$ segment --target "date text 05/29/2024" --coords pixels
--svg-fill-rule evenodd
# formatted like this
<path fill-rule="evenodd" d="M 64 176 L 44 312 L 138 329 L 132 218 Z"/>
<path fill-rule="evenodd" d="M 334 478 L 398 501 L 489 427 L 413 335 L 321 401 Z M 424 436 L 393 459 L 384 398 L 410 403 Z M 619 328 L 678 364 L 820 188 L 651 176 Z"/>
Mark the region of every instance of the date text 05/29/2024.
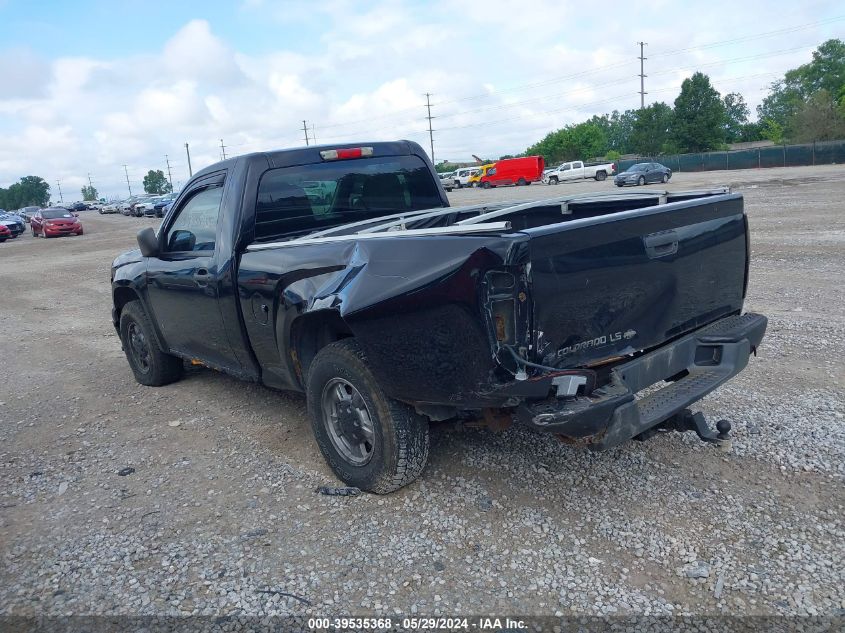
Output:
<path fill-rule="evenodd" d="M 343 617 L 339 618 L 310 618 L 307 626 L 312 630 L 380 630 L 389 629 L 401 623 L 402 628 L 408 630 L 502 630 L 518 630 L 527 628 L 526 622 L 518 618 L 480 617 L 475 618 L 457 617 L 405 617 L 400 620 L 389 618 Z"/>

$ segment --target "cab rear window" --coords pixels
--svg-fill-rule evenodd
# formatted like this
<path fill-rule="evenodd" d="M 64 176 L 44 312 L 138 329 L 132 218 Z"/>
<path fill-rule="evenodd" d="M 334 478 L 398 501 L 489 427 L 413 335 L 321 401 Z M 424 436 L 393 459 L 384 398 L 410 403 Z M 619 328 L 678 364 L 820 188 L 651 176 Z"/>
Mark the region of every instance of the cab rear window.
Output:
<path fill-rule="evenodd" d="M 256 206 L 255 240 L 260 242 L 292 238 L 338 225 L 400 212 L 433 208 L 442 206 L 439 189 L 429 169 L 419 156 L 397 156 L 347 160 L 269 170 L 263 175 L 259 184 Z"/>

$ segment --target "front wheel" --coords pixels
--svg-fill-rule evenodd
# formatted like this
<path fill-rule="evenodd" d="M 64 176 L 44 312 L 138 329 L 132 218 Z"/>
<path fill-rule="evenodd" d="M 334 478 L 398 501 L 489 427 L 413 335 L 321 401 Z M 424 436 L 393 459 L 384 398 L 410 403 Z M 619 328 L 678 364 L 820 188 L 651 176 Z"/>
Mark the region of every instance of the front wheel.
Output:
<path fill-rule="evenodd" d="M 549 184 L 552 185 L 557 185 L 559 181 L 557 177 L 550 177 L 549 180 Z"/>
<path fill-rule="evenodd" d="M 490 183 L 485 181 L 481 183 L 481 187 L 484 189 L 489 189 L 491 188 L 491 184 Z"/>
<path fill-rule="evenodd" d="M 644 176 L 640 176 L 638 179 L 637 184 L 640 186 L 644 185 L 646 181 L 645 180 Z"/>
<path fill-rule="evenodd" d="M 162 352 L 157 344 L 152 324 L 143 307 L 138 301 L 131 301 L 124 306 L 120 318 L 120 336 L 124 351 L 135 378 L 139 383 L 149 386 L 161 386 L 180 380 L 183 370 L 183 364 L 180 358 Z"/>
<path fill-rule="evenodd" d="M 425 467 L 429 448 L 428 420 L 409 406 L 386 396 L 368 367 L 366 355 L 356 341 L 350 338 L 326 346 L 317 354 L 308 370 L 307 389 L 307 406 L 314 434 L 322 454 L 336 475 L 347 484 L 367 491 L 382 494 L 394 491 L 415 480 Z"/>
<path fill-rule="evenodd" d="M 669 176 L 668 174 L 664 174 L 662 180 L 663 183 L 667 183 L 669 180 Z"/>

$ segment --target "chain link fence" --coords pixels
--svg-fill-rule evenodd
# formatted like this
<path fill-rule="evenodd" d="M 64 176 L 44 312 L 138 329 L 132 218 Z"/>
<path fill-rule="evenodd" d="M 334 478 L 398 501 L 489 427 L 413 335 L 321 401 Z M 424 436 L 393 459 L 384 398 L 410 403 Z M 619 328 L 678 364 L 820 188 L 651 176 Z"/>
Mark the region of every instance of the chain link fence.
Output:
<path fill-rule="evenodd" d="M 639 162 L 650 161 L 659 162 L 675 172 L 689 172 L 799 166 L 804 166 L 845 163 L 845 140 L 839 140 L 791 145 L 777 145 L 757 148 L 703 153 L 695 153 L 626 159 L 620 159 L 617 163 L 619 173 Z"/>

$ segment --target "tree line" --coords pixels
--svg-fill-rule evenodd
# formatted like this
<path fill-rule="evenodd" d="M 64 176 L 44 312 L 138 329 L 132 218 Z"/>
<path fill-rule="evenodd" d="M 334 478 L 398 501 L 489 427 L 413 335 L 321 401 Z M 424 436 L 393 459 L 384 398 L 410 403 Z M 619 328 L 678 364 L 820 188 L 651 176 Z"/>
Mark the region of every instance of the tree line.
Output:
<path fill-rule="evenodd" d="M 15 210 L 30 206 L 46 207 L 51 201 L 50 185 L 43 178 L 31 175 L 20 178 L 19 182 L 14 183 L 7 188 L 0 187 L 0 209 Z M 143 180 L 144 192 L 152 194 L 163 194 L 172 192 L 172 187 L 162 170 L 149 170 Z M 98 201 L 98 190 L 92 185 L 86 185 L 81 188 L 80 192 L 82 201 Z M 59 202 L 57 200 L 53 200 L 54 205 Z"/>
<path fill-rule="evenodd" d="M 673 105 L 657 102 L 641 109 L 594 116 L 586 121 L 556 130 L 526 149 L 524 155 L 543 155 L 548 163 L 596 157 L 615 159 L 624 154 L 650 156 L 726 149 L 729 143 L 770 140 L 776 143 L 821 141 L 845 138 L 845 42 L 831 38 L 814 51 L 811 61 L 787 72 L 784 77 L 771 85 L 769 94 L 757 108 L 757 122 L 750 121 L 750 110 L 741 93 L 729 93 L 723 97 L 712 85 L 707 75 L 697 72 L 685 80 Z"/>

